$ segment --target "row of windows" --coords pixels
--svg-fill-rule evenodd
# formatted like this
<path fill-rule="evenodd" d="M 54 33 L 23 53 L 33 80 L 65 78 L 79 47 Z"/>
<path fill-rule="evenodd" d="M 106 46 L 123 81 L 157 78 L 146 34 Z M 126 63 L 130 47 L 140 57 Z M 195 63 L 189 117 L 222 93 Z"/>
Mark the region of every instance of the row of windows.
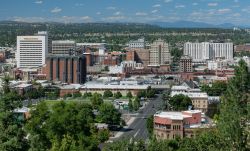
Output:
<path fill-rule="evenodd" d="M 181 128 L 181 126 L 179 125 L 173 125 L 173 130 L 180 130 Z"/>
<path fill-rule="evenodd" d="M 21 46 L 20 49 L 25 48 L 42 48 L 42 46 Z"/>

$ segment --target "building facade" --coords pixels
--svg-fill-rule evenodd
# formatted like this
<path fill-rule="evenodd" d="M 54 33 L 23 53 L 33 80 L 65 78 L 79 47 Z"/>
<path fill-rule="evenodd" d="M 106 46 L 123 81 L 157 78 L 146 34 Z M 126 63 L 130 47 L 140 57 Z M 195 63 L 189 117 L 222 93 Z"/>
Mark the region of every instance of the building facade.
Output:
<path fill-rule="evenodd" d="M 84 56 L 68 56 L 70 55 L 64 56 L 59 56 L 51 55 L 46 58 L 46 65 L 45 69 L 47 80 L 52 81 L 60 81 L 64 83 L 66 83 L 73 84 L 71 83 L 78 84 L 83 84 L 86 80 L 86 60 Z"/>
<path fill-rule="evenodd" d="M 129 48 L 139 48 L 144 49 L 146 45 L 145 40 L 144 38 L 140 38 L 140 39 L 132 41 L 131 40 L 128 44 Z"/>
<path fill-rule="evenodd" d="M 177 138 L 177 137 L 182 138 L 186 136 L 186 131 L 189 131 L 190 128 L 195 125 L 200 125 L 201 123 L 201 112 L 196 110 L 189 110 L 191 111 L 175 112 L 161 112 L 154 115 L 154 135 L 155 135 L 157 139 L 167 139 L 169 140 Z M 196 126 L 196 128 L 200 128 L 198 127 Z M 191 133 L 189 132 L 188 132 L 189 134 Z M 195 135 L 194 133 L 193 136 Z"/>
<path fill-rule="evenodd" d="M 228 60 L 232 60 L 233 58 L 233 52 L 234 46 L 233 48 L 233 43 L 208 43 L 210 42 L 194 43 L 188 42 L 184 44 L 184 55 L 188 55 L 189 56 L 193 59 L 194 62 L 197 62 L 209 60 L 213 60 L 219 58 L 225 59 Z"/>
<path fill-rule="evenodd" d="M 180 60 L 180 72 L 193 72 L 192 59 L 191 57 L 187 56 L 182 56 Z"/>
<path fill-rule="evenodd" d="M 39 34 L 36 36 L 17 36 L 17 50 L 16 54 L 17 68 L 22 68 L 20 69 L 27 68 L 36 68 L 45 64 L 45 60 L 48 53 L 48 36 L 45 34 L 39 35 Z"/>
<path fill-rule="evenodd" d="M 152 44 L 151 43 L 150 53 L 149 57 L 150 57 L 149 61 L 150 61 L 149 65 L 152 66 L 157 66 L 166 65 L 171 63 L 171 56 L 168 45 L 164 40 L 159 39 L 157 40 Z"/>
<path fill-rule="evenodd" d="M 76 49 L 76 45 L 75 41 L 65 40 L 61 40 L 59 41 L 52 41 L 52 49 L 51 54 L 56 55 L 70 55 L 68 54 L 74 53 L 75 49 Z"/>
<path fill-rule="evenodd" d="M 137 61 L 135 62 L 143 64 L 144 67 L 145 65 L 145 67 L 149 65 L 149 57 L 150 59 L 149 54 L 150 54 L 149 49 L 133 49 L 129 50 L 126 54 L 126 61 Z"/>
<path fill-rule="evenodd" d="M 0 51 L 0 63 L 6 62 L 5 61 L 6 58 L 5 57 L 5 51 Z"/>

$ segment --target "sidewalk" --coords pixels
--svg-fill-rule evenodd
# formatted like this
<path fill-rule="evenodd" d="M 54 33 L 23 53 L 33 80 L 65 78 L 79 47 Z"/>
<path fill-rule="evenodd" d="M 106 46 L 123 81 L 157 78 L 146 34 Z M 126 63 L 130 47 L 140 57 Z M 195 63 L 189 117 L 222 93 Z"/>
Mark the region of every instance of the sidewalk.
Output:
<path fill-rule="evenodd" d="M 120 131 L 115 134 L 115 136 L 109 138 L 109 140 L 112 140 L 118 138 L 123 135 L 125 129 L 126 130 L 128 127 L 129 129 L 129 126 L 133 123 L 136 118 L 137 117 L 131 117 L 130 120 L 125 124 L 127 125 L 123 127 Z"/>

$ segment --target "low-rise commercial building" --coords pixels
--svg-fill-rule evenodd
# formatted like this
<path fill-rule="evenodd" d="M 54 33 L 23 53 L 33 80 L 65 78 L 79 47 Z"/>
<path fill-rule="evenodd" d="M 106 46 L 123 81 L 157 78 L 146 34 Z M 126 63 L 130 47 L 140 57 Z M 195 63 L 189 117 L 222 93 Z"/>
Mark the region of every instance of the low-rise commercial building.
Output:
<path fill-rule="evenodd" d="M 194 109 L 199 110 L 205 113 L 208 111 L 208 97 L 207 93 L 201 92 L 201 90 L 199 89 L 190 89 L 189 87 L 183 86 L 173 86 L 171 89 L 171 97 L 175 96 L 176 95 L 181 95 L 179 94 L 185 95 L 189 97 L 191 99 L 192 103 Z"/>
<path fill-rule="evenodd" d="M 92 82 L 87 82 L 81 87 L 81 91 L 82 93 L 89 92 L 94 93 L 96 92 L 102 94 L 105 92 L 103 91 L 109 90 L 113 92 L 113 93 L 120 92 L 123 94 L 121 95 L 125 95 L 129 92 L 130 92 L 134 95 L 137 95 L 138 92 L 142 90 L 146 90 L 147 89 L 149 85 L 145 85 L 131 84 L 125 84 L 125 82 L 122 83 L 118 82 L 108 83 Z"/>
<path fill-rule="evenodd" d="M 164 112 L 156 113 L 154 116 L 154 135 L 155 135 L 157 139 L 167 139 L 169 140 L 174 139 L 178 137 L 180 138 L 187 137 L 193 137 L 196 135 L 195 130 L 200 129 L 205 127 L 206 126 L 202 124 L 202 118 L 201 111 L 197 110 L 188 110 L 190 111 L 174 112 Z"/>

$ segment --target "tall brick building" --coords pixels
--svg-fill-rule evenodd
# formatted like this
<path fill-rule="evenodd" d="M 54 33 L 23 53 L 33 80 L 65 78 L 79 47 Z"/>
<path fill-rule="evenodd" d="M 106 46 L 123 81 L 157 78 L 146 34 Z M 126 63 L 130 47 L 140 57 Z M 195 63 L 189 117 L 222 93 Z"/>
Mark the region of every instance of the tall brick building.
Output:
<path fill-rule="evenodd" d="M 180 60 L 180 72 L 193 72 L 192 59 L 191 57 L 187 56 L 182 56 Z"/>
<path fill-rule="evenodd" d="M 129 50 L 126 54 L 127 58 L 126 56 L 126 61 L 136 61 L 137 63 L 141 63 L 145 66 L 147 66 L 149 63 L 149 50 L 147 49 L 133 49 Z"/>
<path fill-rule="evenodd" d="M 85 82 L 86 78 L 86 60 L 84 56 L 71 56 L 67 55 L 59 56 L 51 55 L 46 58 L 46 63 L 45 72 L 47 80 L 54 81 L 60 81 L 64 83 L 68 83 L 70 84 L 74 83 L 77 84 L 81 84 Z"/>

